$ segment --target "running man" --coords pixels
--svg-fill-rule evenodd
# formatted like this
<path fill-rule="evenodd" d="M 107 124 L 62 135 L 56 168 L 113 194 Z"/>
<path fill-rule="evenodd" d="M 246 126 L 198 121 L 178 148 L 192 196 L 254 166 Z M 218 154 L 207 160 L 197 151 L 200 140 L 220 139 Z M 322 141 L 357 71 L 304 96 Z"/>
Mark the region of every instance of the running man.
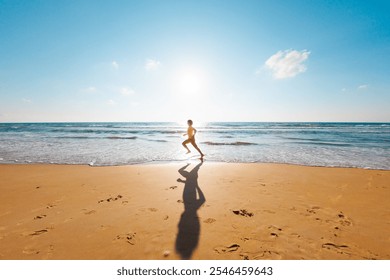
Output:
<path fill-rule="evenodd" d="M 191 143 L 194 147 L 200 154 L 201 155 L 201 159 L 203 159 L 204 155 L 198 147 L 195 141 L 195 135 L 197 131 L 192 125 L 193 124 L 192 120 L 188 120 L 187 122 L 188 126 L 187 133 L 183 134 L 183 136 L 188 136 L 188 139 L 184 141 L 183 142 L 182 144 L 187 151 L 187 154 L 191 152 L 186 145 L 186 144 Z"/>

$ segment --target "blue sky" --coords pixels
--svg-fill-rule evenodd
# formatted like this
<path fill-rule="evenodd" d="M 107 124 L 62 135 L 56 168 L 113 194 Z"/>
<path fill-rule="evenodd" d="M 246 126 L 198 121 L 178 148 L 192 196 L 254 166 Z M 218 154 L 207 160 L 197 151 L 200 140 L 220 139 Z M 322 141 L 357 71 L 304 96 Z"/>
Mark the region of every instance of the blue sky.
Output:
<path fill-rule="evenodd" d="M 184 121 L 189 118 L 203 121 L 390 121 L 390 21 L 388 1 L 141 1 L 0 1 L 0 122 L 113 121 Z"/>

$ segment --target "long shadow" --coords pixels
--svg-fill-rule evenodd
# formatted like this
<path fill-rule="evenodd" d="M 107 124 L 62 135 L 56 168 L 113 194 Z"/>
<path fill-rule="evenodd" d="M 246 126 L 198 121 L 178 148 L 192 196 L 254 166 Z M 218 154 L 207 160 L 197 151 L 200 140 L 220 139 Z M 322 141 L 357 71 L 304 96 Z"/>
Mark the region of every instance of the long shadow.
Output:
<path fill-rule="evenodd" d="M 189 172 L 185 170 L 189 165 L 188 164 L 178 170 L 178 171 L 186 180 L 179 179 L 176 181 L 185 183 L 183 193 L 184 211 L 181 216 L 178 226 L 178 232 L 175 245 L 176 251 L 181 257 L 183 259 L 191 259 L 193 252 L 198 245 L 200 233 L 200 223 L 197 215 L 197 211 L 205 201 L 205 197 L 198 184 L 198 172 L 203 163 L 203 161 L 197 165 Z"/>

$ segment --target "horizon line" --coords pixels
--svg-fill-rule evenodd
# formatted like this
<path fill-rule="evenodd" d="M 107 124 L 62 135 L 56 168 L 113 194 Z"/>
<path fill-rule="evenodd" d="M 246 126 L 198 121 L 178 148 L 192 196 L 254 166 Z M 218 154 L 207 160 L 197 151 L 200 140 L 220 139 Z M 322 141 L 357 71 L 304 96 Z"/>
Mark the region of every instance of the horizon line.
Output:
<path fill-rule="evenodd" d="M 199 123 L 368 123 L 377 124 L 390 123 L 390 121 L 209 121 L 205 122 L 200 120 Z M 26 124 L 49 123 L 54 123 L 52 124 L 59 123 L 180 123 L 177 121 L 35 121 L 19 122 L 21 121 L 13 122 L 6 122 L 0 121 L 0 124 Z"/>

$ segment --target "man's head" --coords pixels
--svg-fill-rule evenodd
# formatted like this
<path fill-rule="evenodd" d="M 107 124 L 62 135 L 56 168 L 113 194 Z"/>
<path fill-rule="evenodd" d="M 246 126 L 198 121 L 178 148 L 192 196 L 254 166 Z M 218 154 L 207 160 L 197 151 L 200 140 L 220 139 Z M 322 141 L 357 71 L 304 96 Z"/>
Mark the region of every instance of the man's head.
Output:
<path fill-rule="evenodd" d="M 192 120 L 188 120 L 187 123 L 189 126 L 192 126 L 193 122 Z"/>

